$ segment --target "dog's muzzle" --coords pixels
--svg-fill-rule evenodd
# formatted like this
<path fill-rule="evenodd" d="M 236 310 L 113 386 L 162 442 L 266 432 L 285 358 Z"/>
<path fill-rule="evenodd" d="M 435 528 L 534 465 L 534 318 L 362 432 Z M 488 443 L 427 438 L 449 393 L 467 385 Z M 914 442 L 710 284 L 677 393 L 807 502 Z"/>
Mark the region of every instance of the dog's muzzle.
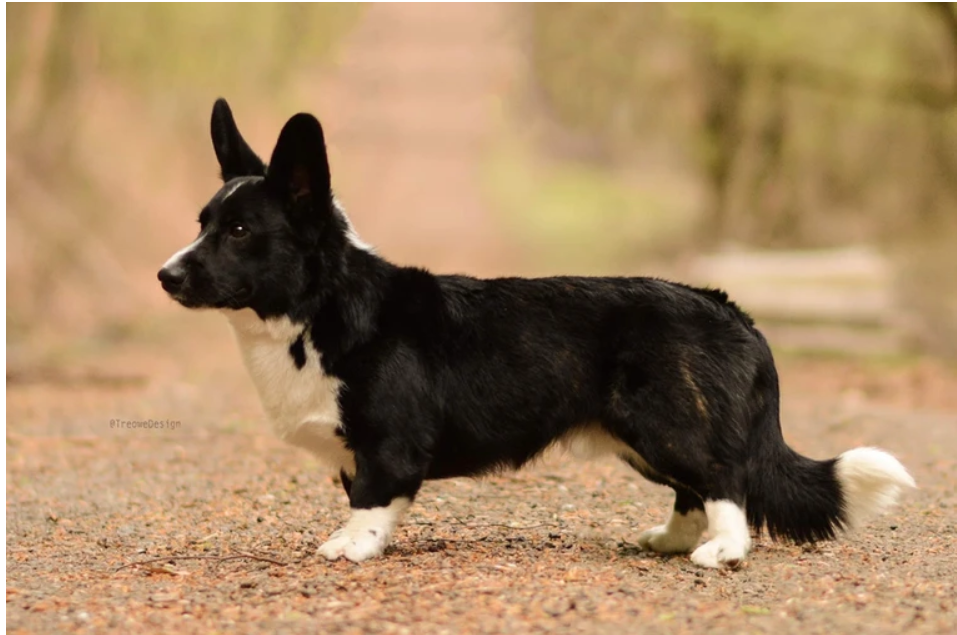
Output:
<path fill-rule="evenodd" d="M 159 270 L 158 274 L 158 278 L 161 283 L 164 290 L 171 295 L 175 295 L 182 289 L 187 277 L 187 272 L 185 267 L 178 263 L 172 265 L 166 266 Z"/>

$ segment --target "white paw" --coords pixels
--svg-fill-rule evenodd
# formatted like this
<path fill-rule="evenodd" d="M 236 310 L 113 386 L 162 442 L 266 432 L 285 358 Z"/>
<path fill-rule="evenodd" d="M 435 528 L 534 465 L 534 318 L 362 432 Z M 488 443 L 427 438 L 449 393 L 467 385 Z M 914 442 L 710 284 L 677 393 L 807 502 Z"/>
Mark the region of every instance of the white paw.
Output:
<path fill-rule="evenodd" d="M 319 547 L 318 553 L 329 560 L 335 560 L 343 556 L 353 562 L 359 563 L 382 554 L 388 543 L 389 537 L 385 530 L 374 528 L 351 528 L 347 526 L 333 533 L 327 541 Z"/>
<path fill-rule="evenodd" d="M 743 562 L 748 552 L 748 545 L 729 540 L 725 537 L 718 537 L 707 542 L 696 549 L 691 556 L 691 561 L 698 566 L 709 568 L 719 568 L 723 567 L 736 568 Z"/>
<path fill-rule="evenodd" d="M 704 512 L 700 510 L 692 510 L 684 514 L 673 512 L 667 524 L 651 528 L 640 535 L 638 541 L 641 548 L 661 553 L 682 553 L 691 551 L 698 543 L 702 534 L 707 527 L 707 519 Z"/>
<path fill-rule="evenodd" d="M 685 533 L 670 531 L 667 525 L 660 525 L 647 530 L 639 535 L 638 543 L 641 548 L 659 553 L 683 553 L 691 551 L 696 546 L 701 534 L 693 535 Z"/>
<path fill-rule="evenodd" d="M 335 560 L 343 556 L 354 562 L 361 562 L 382 554 L 391 539 L 392 533 L 399 519 L 411 503 L 409 498 L 400 497 L 393 499 L 389 506 L 366 509 L 353 509 L 349 520 L 344 527 L 333 533 L 327 541 L 318 549 L 318 553 L 329 560 Z"/>

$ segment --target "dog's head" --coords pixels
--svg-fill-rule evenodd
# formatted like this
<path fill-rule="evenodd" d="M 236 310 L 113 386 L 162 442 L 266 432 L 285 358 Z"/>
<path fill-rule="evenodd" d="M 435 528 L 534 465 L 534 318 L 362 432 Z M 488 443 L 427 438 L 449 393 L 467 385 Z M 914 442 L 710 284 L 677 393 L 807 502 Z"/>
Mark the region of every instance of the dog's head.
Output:
<path fill-rule="evenodd" d="M 349 223 L 334 202 L 323 132 L 320 123 L 310 114 L 298 114 L 289 119 L 280 134 L 268 167 L 251 149 L 240 134 L 226 100 L 219 99 L 213 107 L 211 129 L 213 144 L 221 169 L 223 185 L 199 213 L 199 237 L 168 260 L 157 275 L 163 287 L 176 301 L 189 308 L 254 309 L 262 318 L 284 314 L 303 294 L 322 284 L 322 277 L 335 276 L 348 245 Z"/>

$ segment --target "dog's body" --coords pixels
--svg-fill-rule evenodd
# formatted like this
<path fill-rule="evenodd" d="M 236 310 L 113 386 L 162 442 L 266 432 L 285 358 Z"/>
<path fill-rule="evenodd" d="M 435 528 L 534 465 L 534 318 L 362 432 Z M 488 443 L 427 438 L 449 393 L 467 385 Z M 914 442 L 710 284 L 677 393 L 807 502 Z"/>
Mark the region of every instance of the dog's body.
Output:
<path fill-rule="evenodd" d="M 778 420 L 778 382 L 771 352 L 750 318 L 721 293 L 648 278 L 477 279 L 463 276 L 437 276 L 423 270 L 391 265 L 359 240 L 332 194 L 321 126 L 310 115 L 295 115 L 283 130 L 268 169 L 243 141 L 223 100 L 214 107 L 212 129 L 225 185 L 200 214 L 201 237 L 170 259 L 159 274 L 165 289 L 185 306 L 220 308 L 227 314 L 266 411 L 282 437 L 315 453 L 340 473 L 353 511 L 350 521 L 319 549 L 324 556 L 360 561 L 382 553 L 397 522 L 425 480 L 470 475 L 520 466 L 558 442 L 579 456 L 617 455 L 646 477 L 676 489 L 675 511 L 668 523 L 642 533 L 641 546 L 661 552 L 693 552 L 692 561 L 707 567 L 740 564 L 750 547 L 749 527 L 767 527 L 773 536 L 805 541 L 825 539 L 887 506 L 912 479 L 894 458 L 878 449 L 856 449 L 827 462 L 803 458 L 785 445 Z M 706 527 L 712 539 L 695 549 Z"/>

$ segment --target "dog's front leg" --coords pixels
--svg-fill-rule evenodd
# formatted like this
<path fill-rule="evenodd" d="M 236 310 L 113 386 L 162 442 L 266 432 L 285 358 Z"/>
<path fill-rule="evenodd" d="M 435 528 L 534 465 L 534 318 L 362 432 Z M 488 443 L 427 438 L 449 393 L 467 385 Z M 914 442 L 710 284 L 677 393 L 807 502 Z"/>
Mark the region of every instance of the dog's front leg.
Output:
<path fill-rule="evenodd" d="M 333 534 L 319 549 L 319 554 L 332 561 L 342 557 L 358 563 L 382 554 L 402 516 L 411 504 L 423 479 L 416 469 L 416 476 L 407 476 L 409 470 L 402 470 L 393 457 L 387 462 L 378 457 L 367 457 L 356 453 L 356 473 L 348 490 L 350 501 L 351 515 L 347 523 Z"/>

